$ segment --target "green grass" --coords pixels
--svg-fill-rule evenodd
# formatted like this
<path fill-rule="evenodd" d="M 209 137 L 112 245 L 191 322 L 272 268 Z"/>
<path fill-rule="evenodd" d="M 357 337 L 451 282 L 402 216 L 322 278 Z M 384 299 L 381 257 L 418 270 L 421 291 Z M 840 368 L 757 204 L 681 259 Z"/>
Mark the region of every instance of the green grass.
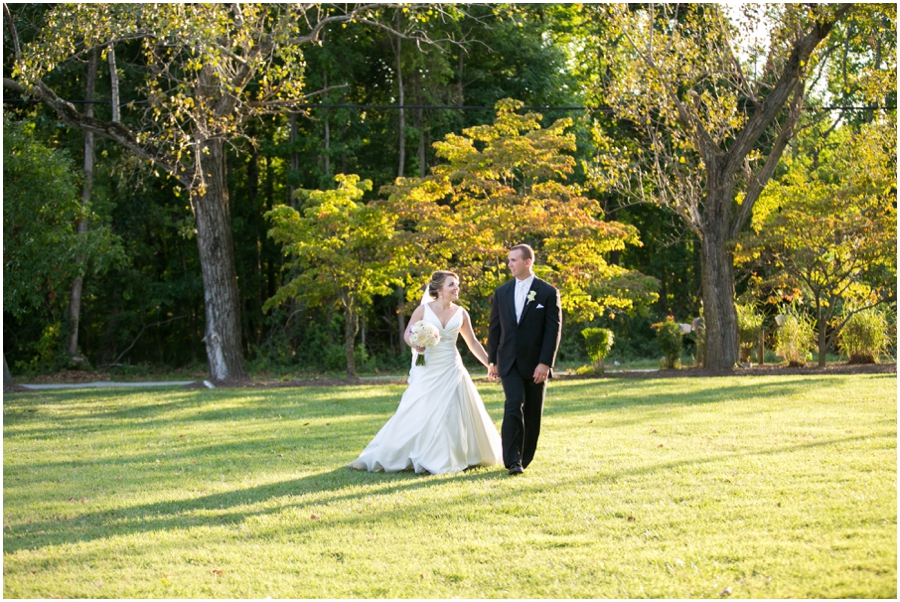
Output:
<path fill-rule="evenodd" d="M 346 468 L 395 409 L 403 386 L 224 390 L 84 390 L 4 395 L 4 596 L 10 598 L 266 598 L 539 598 L 719 597 L 723 593 L 734 598 L 895 598 L 897 594 L 896 375 L 559 380 L 550 385 L 537 459 L 522 477 L 510 478 L 498 467 L 445 476 L 363 473 Z M 499 425 L 503 402 L 500 385 L 478 382 L 491 415 Z"/>

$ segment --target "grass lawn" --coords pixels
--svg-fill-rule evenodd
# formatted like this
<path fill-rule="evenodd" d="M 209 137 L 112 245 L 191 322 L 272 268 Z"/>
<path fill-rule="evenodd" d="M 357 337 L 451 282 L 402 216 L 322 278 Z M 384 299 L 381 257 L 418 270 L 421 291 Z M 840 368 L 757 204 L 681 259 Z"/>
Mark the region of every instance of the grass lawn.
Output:
<path fill-rule="evenodd" d="M 103 598 L 539 598 L 722 597 L 743 598 L 897 598 L 897 487 L 896 374 L 881 375 L 572 380 L 551 382 L 537 459 L 522 477 L 510 478 L 500 466 L 453 475 L 372 474 L 345 469 L 392 413 L 404 388 L 397 385 L 326 388 L 185 390 L 173 389 L 103 389 L 6 394 L 3 401 L 3 595 L 8 598 L 98 597 Z M 498 425 L 503 412 L 500 384 L 478 382 L 489 412 Z"/>

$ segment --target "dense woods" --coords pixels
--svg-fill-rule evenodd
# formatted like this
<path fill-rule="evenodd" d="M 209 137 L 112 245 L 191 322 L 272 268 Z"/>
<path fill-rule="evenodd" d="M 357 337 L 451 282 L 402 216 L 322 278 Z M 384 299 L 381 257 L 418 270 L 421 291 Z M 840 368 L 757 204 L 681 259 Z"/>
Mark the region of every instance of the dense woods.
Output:
<path fill-rule="evenodd" d="M 560 288 L 565 312 L 560 362 L 589 363 L 581 330 L 599 326 L 615 333 L 610 360 L 660 357 L 653 323 L 705 321 L 705 329 L 684 338 L 707 349 L 707 367 L 726 370 L 739 361 L 739 304 L 756 307 L 769 327 L 790 306 L 815 320 L 820 361 L 834 350 L 846 320 L 873 307 L 896 316 L 896 9 L 894 5 L 762 5 L 729 10 L 725 5 L 568 5 L 4 4 L 4 355 L 13 375 L 70 368 L 204 369 L 215 379 L 243 378 L 257 371 L 401 372 L 410 359 L 400 335 L 431 270 L 452 269 L 462 275 L 462 301 L 484 337 L 490 291 L 507 279 L 505 249 L 528 241 L 538 252 L 537 273 Z"/>

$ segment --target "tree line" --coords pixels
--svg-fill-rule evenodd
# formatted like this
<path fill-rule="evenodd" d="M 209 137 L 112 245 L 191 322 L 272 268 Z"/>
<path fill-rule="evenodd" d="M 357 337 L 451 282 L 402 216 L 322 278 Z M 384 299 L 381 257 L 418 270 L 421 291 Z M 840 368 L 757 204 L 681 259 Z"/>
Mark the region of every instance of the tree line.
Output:
<path fill-rule="evenodd" d="M 737 297 L 748 295 L 771 305 L 798 298 L 812 302 L 827 343 L 848 311 L 895 301 L 895 191 L 888 174 L 895 163 L 895 87 L 896 9 L 889 5 L 778 5 L 732 12 L 719 5 L 105 5 L 4 5 L 4 89 L 29 102 L 4 107 L 4 349 L 16 371 L 141 362 L 172 367 L 204 362 L 215 379 L 244 378 L 248 368 L 271 363 L 307 369 L 395 368 L 403 363 L 402 327 L 429 269 L 451 267 L 461 272 L 474 319 L 483 319 L 490 289 L 503 280 L 504 247 L 525 240 L 537 248 L 547 277 L 562 289 L 570 329 L 560 354 L 574 359 L 584 354 L 576 325 L 613 327 L 622 353 L 653 354 L 650 323 L 664 315 L 705 318 L 708 368 L 728 369 L 738 360 Z M 847 232 L 822 241 L 808 259 L 790 250 L 790 224 L 834 221 L 838 208 Z M 825 256 L 854 264 L 825 295 L 820 276 L 803 276 L 804 266 Z M 604 108 L 580 113 L 525 110 L 525 106 Z M 826 174 L 833 184 L 817 190 L 801 183 Z M 854 244 L 853 240 L 889 240 L 878 250 Z M 809 110 L 832 103 L 866 110 Z M 751 37 L 757 23 L 767 24 L 765 40 Z"/>

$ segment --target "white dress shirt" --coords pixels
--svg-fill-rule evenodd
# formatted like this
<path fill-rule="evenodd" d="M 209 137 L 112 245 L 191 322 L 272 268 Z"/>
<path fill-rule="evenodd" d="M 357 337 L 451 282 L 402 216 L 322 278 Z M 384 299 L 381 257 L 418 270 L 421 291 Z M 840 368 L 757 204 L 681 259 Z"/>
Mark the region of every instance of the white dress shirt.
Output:
<path fill-rule="evenodd" d="M 515 301 L 515 306 L 517 321 L 518 323 L 520 321 L 526 302 L 526 298 L 536 275 L 532 274 L 524 280 L 516 280 Z"/>

